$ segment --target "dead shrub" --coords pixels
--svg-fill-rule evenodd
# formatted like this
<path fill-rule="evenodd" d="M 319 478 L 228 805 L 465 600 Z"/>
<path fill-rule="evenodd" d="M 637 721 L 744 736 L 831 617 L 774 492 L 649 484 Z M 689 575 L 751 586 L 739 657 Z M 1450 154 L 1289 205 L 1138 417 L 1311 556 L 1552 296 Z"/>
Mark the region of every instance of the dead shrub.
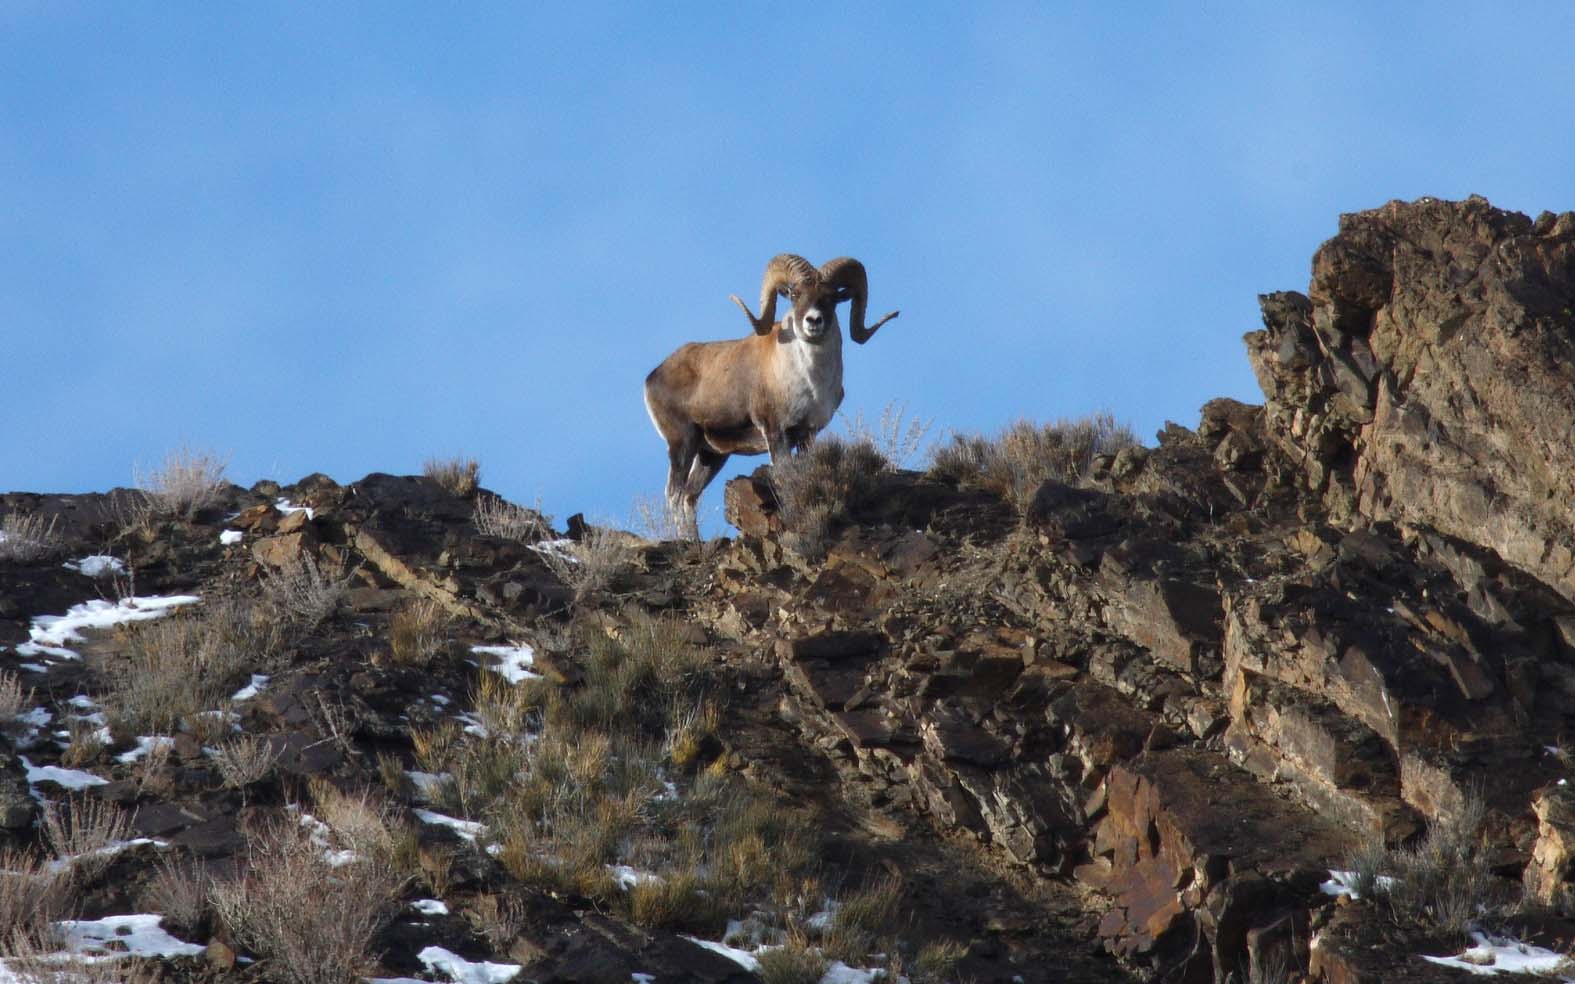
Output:
<path fill-rule="evenodd" d="M 618 575 L 630 566 L 634 558 L 633 535 L 607 526 L 587 526 L 579 540 L 546 540 L 530 546 L 542 558 L 549 570 L 580 597 L 607 589 Z"/>
<path fill-rule="evenodd" d="M 473 458 L 454 457 L 445 459 L 430 458 L 424 463 L 423 472 L 425 477 L 435 482 L 450 494 L 462 497 L 469 497 L 475 493 L 479 484 L 479 463 Z"/>
<path fill-rule="evenodd" d="M 162 984 L 161 960 L 133 958 L 117 948 L 115 942 L 95 944 L 80 955 L 62 954 L 60 934 L 52 929 L 27 935 L 19 935 L 0 943 L 0 959 L 3 963 L 5 984 Z"/>
<path fill-rule="evenodd" d="M 1353 890 L 1366 897 L 1385 899 L 1394 919 L 1401 925 L 1425 928 L 1463 936 L 1474 924 L 1509 912 L 1517 901 L 1517 887 L 1495 877 L 1480 831 L 1486 816 L 1486 804 L 1480 794 L 1468 794 L 1459 810 L 1429 822 L 1423 836 L 1413 845 L 1383 850 L 1381 844 L 1367 843 L 1346 862 L 1355 873 Z"/>
<path fill-rule="evenodd" d="M 20 729 L 25 730 L 25 725 L 17 719 L 34 707 L 34 690 L 24 687 L 18 674 L 7 670 L 0 672 L 0 730 L 11 732 Z"/>
<path fill-rule="evenodd" d="M 1470 926 L 1485 916 L 1503 910 L 1510 900 L 1503 884 L 1494 876 L 1480 833 L 1487 809 L 1481 796 L 1468 796 L 1460 810 L 1430 822 L 1420 841 L 1414 847 L 1398 849 L 1390 854 L 1394 880 L 1386 883 L 1386 894 L 1398 921 L 1415 925 L 1424 925 L 1463 936 Z"/>
<path fill-rule="evenodd" d="M 706 882 L 697 870 L 671 872 L 666 877 L 640 880 L 628 889 L 628 909 L 631 920 L 637 925 L 648 930 L 683 930 L 700 933 L 711 932 L 726 919 L 727 914 L 718 901 L 707 889 Z"/>
<path fill-rule="evenodd" d="M 873 491 L 877 478 L 888 466 L 887 460 L 868 439 L 845 440 L 824 435 L 789 459 L 773 462 L 770 471 L 770 480 L 786 535 L 783 541 L 802 556 L 816 559 L 825 553 L 833 529 Z"/>
<path fill-rule="evenodd" d="M 217 744 L 214 760 L 222 781 L 227 788 L 243 789 L 266 779 L 271 775 L 282 754 L 282 747 L 277 746 L 266 737 L 243 733 L 226 739 Z"/>
<path fill-rule="evenodd" d="M 140 491 L 146 507 L 154 516 L 192 519 L 201 511 L 217 503 L 224 486 L 224 474 L 228 461 L 207 451 L 195 451 L 184 445 L 167 454 L 161 467 L 144 473 L 140 468 L 134 469 L 134 484 Z"/>
<path fill-rule="evenodd" d="M 156 863 L 154 875 L 143 890 L 142 903 L 146 910 L 160 914 L 169 928 L 177 929 L 192 937 L 202 937 L 208 929 L 210 910 L 209 895 L 215 881 L 205 866 L 191 858 L 163 857 Z"/>
<path fill-rule="evenodd" d="M 30 849 L 6 848 L 0 851 L 0 946 L 16 940 L 38 940 L 48 937 L 53 922 L 63 917 L 71 901 L 70 880 L 64 867 L 52 864 Z"/>
<path fill-rule="evenodd" d="M 215 912 L 240 944 L 267 960 L 269 977 L 298 984 L 342 984 L 369 971 L 373 962 L 369 947 L 378 932 L 398 913 L 397 895 L 404 878 L 375 860 L 363 856 L 336 866 L 324 857 L 324 852 L 302 825 L 285 819 L 248 834 L 249 867 L 237 879 L 217 882 L 209 893 Z"/>
<path fill-rule="evenodd" d="M 264 572 L 261 579 L 264 597 L 268 603 L 285 614 L 305 631 L 315 628 L 335 612 L 354 575 L 353 571 L 336 578 L 325 572 L 311 555 L 302 553 L 280 568 Z"/>
<path fill-rule="evenodd" d="M 112 803 L 92 796 L 77 796 L 58 801 L 46 801 L 42 807 L 42 829 L 45 841 L 57 860 L 69 866 L 73 876 L 82 882 L 90 882 L 105 870 L 113 860 L 112 844 L 126 839 L 131 827 L 131 815 Z"/>
<path fill-rule="evenodd" d="M 922 449 L 933 422 L 907 417 L 907 404 L 893 401 L 884 407 L 877 421 L 872 424 L 865 421 L 861 411 L 844 424 L 850 443 L 866 443 L 874 447 L 885 461 L 888 468 L 903 469 Z"/>
<path fill-rule="evenodd" d="M 497 496 L 488 494 L 477 498 L 474 508 L 473 520 L 477 530 L 482 535 L 498 537 L 524 543 L 532 543 L 552 537 L 551 518 L 536 509 L 531 509 L 513 504 Z"/>
<path fill-rule="evenodd" d="M 1096 413 L 1086 417 L 1041 424 L 1026 420 L 1015 421 L 993 440 L 974 435 L 953 434 L 952 441 L 937 448 L 931 455 L 930 473 L 939 478 L 982 487 L 1001 494 L 1021 511 L 1027 507 L 1038 488 L 1048 479 L 1076 485 L 1086 479 L 1096 455 L 1109 454 L 1139 443 L 1129 427 L 1118 423 L 1110 413 Z"/>
<path fill-rule="evenodd" d="M 446 640 L 450 624 L 449 614 L 438 602 L 422 597 L 403 606 L 392 614 L 389 621 L 388 636 L 394 663 L 424 668 L 429 665 L 433 656 Z"/>
<path fill-rule="evenodd" d="M 12 512 L 0 518 L 0 562 L 13 562 L 28 563 L 46 559 L 60 553 L 64 547 L 56 528 L 58 517 L 51 517 L 47 522 L 41 515 Z"/>

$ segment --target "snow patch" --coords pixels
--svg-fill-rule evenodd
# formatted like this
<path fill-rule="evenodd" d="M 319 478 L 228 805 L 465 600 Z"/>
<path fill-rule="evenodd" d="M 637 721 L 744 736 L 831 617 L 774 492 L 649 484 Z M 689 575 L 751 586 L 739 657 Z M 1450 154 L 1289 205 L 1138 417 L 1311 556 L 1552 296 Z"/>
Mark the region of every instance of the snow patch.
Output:
<path fill-rule="evenodd" d="M 244 534 L 238 530 L 223 530 L 219 536 L 219 542 L 223 545 L 233 545 L 242 542 Z"/>
<path fill-rule="evenodd" d="M 242 688 L 232 695 L 232 701 L 237 702 L 255 698 L 268 683 L 271 677 L 261 674 L 252 674 L 248 685 Z"/>
<path fill-rule="evenodd" d="M 65 568 L 75 571 L 89 577 L 96 578 L 111 574 L 123 574 L 126 570 L 124 562 L 120 559 L 110 555 L 90 555 L 74 561 L 68 561 L 63 564 Z"/>
<path fill-rule="evenodd" d="M 425 915 L 447 915 L 450 911 L 448 906 L 443 901 L 436 899 L 420 899 L 411 903 L 412 908 Z"/>
<path fill-rule="evenodd" d="M 136 738 L 137 747 L 115 756 L 116 761 L 125 764 L 130 764 L 142 758 L 157 746 L 173 746 L 175 739 L 165 736 L 146 736 Z"/>
<path fill-rule="evenodd" d="M 571 564 L 579 564 L 580 560 L 574 551 L 575 541 L 566 539 L 543 540 L 537 543 L 528 545 L 528 549 L 543 555 L 557 558 Z"/>
<path fill-rule="evenodd" d="M 1330 879 L 1320 884 L 1320 890 L 1325 894 L 1333 896 L 1348 896 L 1354 899 L 1362 898 L 1355 889 L 1356 875 L 1355 871 L 1338 870 L 1330 869 Z M 1393 887 L 1395 879 L 1390 876 L 1378 875 L 1375 882 L 1379 889 L 1386 891 Z"/>
<path fill-rule="evenodd" d="M 77 859 L 89 857 L 112 857 L 132 848 L 148 845 L 161 849 L 169 847 L 169 842 L 146 837 L 140 837 L 132 839 L 112 841 L 95 850 L 58 859 L 48 862 L 47 869 L 52 872 L 60 872 L 69 870 Z"/>
<path fill-rule="evenodd" d="M 498 664 L 489 668 L 502 676 L 511 684 L 517 684 L 530 679 L 540 679 L 541 675 L 529 669 L 534 663 L 534 652 L 532 647 L 527 644 L 518 644 L 511 646 L 472 646 L 471 651 L 479 654 L 496 656 Z"/>
<path fill-rule="evenodd" d="M 423 798 L 430 800 L 434 798 L 440 790 L 444 782 L 451 778 L 450 773 L 440 773 L 436 774 L 407 769 L 406 775 L 418 794 Z"/>
<path fill-rule="evenodd" d="M 72 953 L 111 961 L 127 955 L 142 957 L 169 957 L 198 955 L 206 951 L 205 945 L 182 942 L 160 927 L 161 916 L 154 914 L 111 916 L 96 920 L 67 920 L 55 924 L 63 934 L 66 947 Z"/>
<path fill-rule="evenodd" d="M 287 498 L 281 497 L 276 500 L 274 505 L 277 510 L 282 513 L 287 515 L 296 512 L 305 512 L 309 521 L 315 518 L 315 510 L 311 507 L 293 505 Z"/>
<path fill-rule="evenodd" d="M 52 782 L 70 790 L 80 790 L 94 786 L 107 784 L 108 781 L 91 773 L 54 766 L 34 766 L 26 756 L 18 756 L 19 761 L 23 764 L 27 780 L 30 786 L 43 782 Z"/>
<path fill-rule="evenodd" d="M 834 961 L 821 978 L 819 984 L 874 984 L 874 982 L 886 980 L 885 970 L 854 968 L 840 961 Z"/>
<path fill-rule="evenodd" d="M 436 812 L 418 808 L 413 811 L 418 818 L 424 823 L 450 827 L 461 837 L 467 841 L 472 842 L 485 830 L 484 825 L 478 822 L 450 817 Z"/>
<path fill-rule="evenodd" d="M 606 866 L 622 889 L 627 891 L 642 883 L 661 884 L 664 880 L 660 875 L 640 870 L 624 864 Z"/>
<path fill-rule="evenodd" d="M 417 953 L 417 958 L 433 973 L 442 973 L 457 984 L 502 984 L 512 979 L 521 971 L 522 966 L 480 961 L 472 962 L 440 947 L 430 945 Z"/>
<path fill-rule="evenodd" d="M 1438 965 L 1458 968 L 1479 975 L 1494 975 L 1500 973 L 1545 975 L 1556 972 L 1566 959 L 1564 954 L 1503 937 L 1494 937 L 1474 930 L 1471 935 L 1475 944 L 1456 957 L 1437 957 L 1424 955 L 1424 959 Z"/>
<path fill-rule="evenodd" d="M 83 641 L 82 631 L 108 628 L 124 623 L 159 618 L 173 608 L 198 602 L 200 598 L 194 595 L 128 597 L 117 602 L 95 599 L 71 606 L 64 615 L 35 616 L 29 631 L 30 641 L 15 648 L 19 655 L 28 656 L 43 653 L 63 659 L 80 659 L 79 655 L 65 646 L 69 643 Z"/>
<path fill-rule="evenodd" d="M 683 935 L 682 938 L 734 961 L 748 971 L 754 972 L 760 968 L 760 961 L 748 951 L 729 946 L 724 943 L 704 940 L 693 936 Z"/>

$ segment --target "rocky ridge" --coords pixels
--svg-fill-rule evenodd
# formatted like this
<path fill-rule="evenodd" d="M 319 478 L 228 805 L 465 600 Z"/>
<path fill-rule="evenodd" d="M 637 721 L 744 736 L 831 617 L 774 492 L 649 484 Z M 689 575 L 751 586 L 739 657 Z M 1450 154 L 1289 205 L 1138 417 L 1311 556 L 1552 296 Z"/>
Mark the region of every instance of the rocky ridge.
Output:
<path fill-rule="evenodd" d="M 577 596 L 534 544 L 476 533 L 473 500 L 424 479 L 374 475 L 345 487 L 318 475 L 288 487 L 227 488 L 222 504 L 193 520 L 128 534 L 117 495 L 0 497 L 0 512 L 53 516 L 72 554 L 113 553 L 135 573 L 135 594 L 244 592 L 303 557 L 350 581 L 339 611 L 293 649 L 260 696 L 238 705 L 240 725 L 279 743 L 281 780 L 248 796 L 214 783 L 200 743 L 177 738 L 175 781 L 157 793 L 113 757 L 121 742 L 86 767 L 108 781 L 91 792 L 136 810 L 137 831 L 220 866 L 242 857 L 248 817 L 280 806 L 292 782 L 325 777 L 347 787 L 370 781 L 376 754 L 411 757 L 410 733 L 473 699 L 472 644 L 530 641 L 551 686 L 577 687 L 583 655 L 559 631 L 571 618 L 613 634 L 648 614 L 689 625 L 732 689 L 709 759 L 790 801 L 815 804 L 826 826 L 826 857 L 851 877 L 882 867 L 905 872 L 905 916 L 919 933 L 964 943 L 955 979 L 1228 981 L 1287 966 L 1317 982 L 1467 979 L 1417 955 L 1457 950 L 1459 942 L 1394 931 L 1380 905 L 1327 895 L 1328 872 L 1369 839 L 1401 844 L 1480 799 L 1492 873 L 1546 905 L 1512 928 L 1559 949 L 1575 938 L 1558 913 L 1569 901 L 1575 809 L 1560 748 L 1575 712 L 1575 461 L 1575 213 L 1529 219 L 1475 200 L 1398 203 L 1348 217 L 1315 257 L 1310 291 L 1262 297 L 1264 328 L 1245 338 L 1266 404 L 1211 401 L 1195 429 L 1169 424 L 1154 446 L 1101 457 L 1077 485 L 1047 481 L 1021 513 L 990 493 L 906 471 L 883 474 L 816 560 L 790 549 L 765 469 L 725 490 L 738 539 L 705 545 L 639 542 L 606 590 Z M 521 980 L 749 980 L 752 974 L 675 933 L 643 930 L 589 899 L 512 885 L 530 912 L 511 948 L 487 943 L 463 919 L 399 919 L 381 941 L 384 973 L 422 975 L 425 945 L 521 966 Z M 17 673 L 34 620 L 117 588 L 52 561 L 0 564 L 0 662 Z M 415 597 L 451 615 L 453 642 L 419 673 L 388 657 L 390 617 Z M 125 638 L 92 634 L 81 661 L 60 660 L 27 681 L 59 718 L 75 694 L 102 695 L 95 659 L 114 658 Z M 34 798 L 59 792 L 27 771 L 18 747 L 3 770 L 5 826 L 13 843 L 34 842 Z M 129 912 L 152 863 L 144 848 L 121 856 L 84 903 L 89 915 Z M 466 855 L 450 899 L 457 911 L 504 876 L 481 854 Z M 222 952 L 168 965 L 191 980 L 246 977 Z M 329 741 L 317 711 L 325 694 L 348 710 L 350 741 Z M 25 750 L 34 768 L 60 758 L 48 743 Z M 451 831 L 422 826 L 422 841 L 454 845 Z"/>

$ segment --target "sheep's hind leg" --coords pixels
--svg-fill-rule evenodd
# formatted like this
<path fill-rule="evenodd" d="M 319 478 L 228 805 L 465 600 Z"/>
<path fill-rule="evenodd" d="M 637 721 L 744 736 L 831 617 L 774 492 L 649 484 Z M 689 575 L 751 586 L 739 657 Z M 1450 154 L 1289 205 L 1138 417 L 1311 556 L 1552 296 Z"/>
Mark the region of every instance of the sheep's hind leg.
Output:
<path fill-rule="evenodd" d="M 680 440 L 669 444 L 669 471 L 665 492 L 667 511 L 670 519 L 678 528 L 682 536 L 694 523 L 692 505 L 687 494 L 689 476 L 698 462 L 701 437 L 698 429 L 693 429 Z"/>
<path fill-rule="evenodd" d="M 698 501 L 705 488 L 712 482 L 730 456 L 701 447 L 696 455 L 685 484 L 683 495 L 688 521 L 685 533 L 695 540 L 700 540 L 697 518 L 697 507 Z"/>

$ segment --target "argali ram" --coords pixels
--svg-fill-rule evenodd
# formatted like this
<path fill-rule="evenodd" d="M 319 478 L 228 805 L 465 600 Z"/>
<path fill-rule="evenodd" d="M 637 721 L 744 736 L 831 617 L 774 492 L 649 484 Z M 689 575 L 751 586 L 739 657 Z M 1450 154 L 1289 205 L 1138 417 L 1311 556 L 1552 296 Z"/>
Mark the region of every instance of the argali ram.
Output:
<path fill-rule="evenodd" d="M 731 298 L 748 317 L 754 333 L 741 339 L 683 344 L 647 376 L 644 387 L 645 403 L 654 425 L 668 446 L 669 466 L 666 495 L 670 512 L 685 534 L 698 539 L 697 501 L 731 454 L 768 454 L 774 466 L 808 444 L 829 423 L 843 398 L 842 338 L 835 305 L 851 300 L 849 334 L 860 345 L 900 312 L 894 311 L 865 326 L 868 286 L 864 264 L 848 256 L 830 260 L 818 269 L 800 256 L 783 253 L 769 261 L 762 280 L 759 318 L 735 294 Z M 791 310 L 779 321 L 775 320 L 778 294 L 790 300 Z"/>

